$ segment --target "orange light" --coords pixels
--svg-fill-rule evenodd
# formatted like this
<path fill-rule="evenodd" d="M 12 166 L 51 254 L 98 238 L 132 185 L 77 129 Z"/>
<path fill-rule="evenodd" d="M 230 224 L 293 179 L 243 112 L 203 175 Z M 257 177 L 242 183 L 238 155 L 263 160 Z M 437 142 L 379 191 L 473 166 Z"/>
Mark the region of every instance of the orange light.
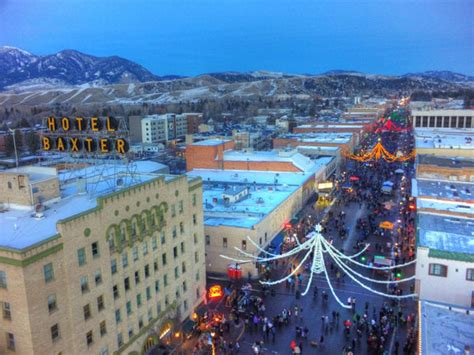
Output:
<path fill-rule="evenodd" d="M 221 286 L 219 285 L 215 285 L 209 288 L 208 297 L 211 299 L 219 298 L 223 296 L 223 291 Z"/>
<path fill-rule="evenodd" d="M 174 338 L 179 338 L 180 336 L 180 332 L 175 332 L 174 336 L 176 337 Z"/>
<path fill-rule="evenodd" d="M 195 311 L 192 315 L 193 320 L 199 319 L 198 318 L 198 316 L 196 312 Z"/>

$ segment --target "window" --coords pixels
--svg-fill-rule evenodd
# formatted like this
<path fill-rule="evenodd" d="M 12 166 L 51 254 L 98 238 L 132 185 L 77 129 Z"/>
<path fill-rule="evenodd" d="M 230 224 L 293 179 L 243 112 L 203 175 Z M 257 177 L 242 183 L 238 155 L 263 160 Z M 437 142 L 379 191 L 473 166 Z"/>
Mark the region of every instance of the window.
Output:
<path fill-rule="evenodd" d="M 179 200 L 179 213 L 182 214 L 184 210 L 183 203 L 182 199 L 180 202 Z"/>
<path fill-rule="evenodd" d="M 96 272 L 95 270 L 94 277 L 96 286 L 100 285 L 102 283 L 102 279 L 101 272 L 102 271 L 98 270 Z"/>
<path fill-rule="evenodd" d="M 458 117 L 458 128 L 464 128 L 464 118 L 465 117 L 462 116 Z"/>
<path fill-rule="evenodd" d="M 200 287 L 196 288 L 196 298 L 199 299 L 200 297 L 200 288 L 198 288 Z"/>
<path fill-rule="evenodd" d="M 163 266 L 167 264 L 167 262 L 166 253 L 163 253 L 162 256 L 162 262 Z"/>
<path fill-rule="evenodd" d="M 165 297 L 165 306 L 168 306 L 169 304 L 169 297 L 167 294 Z"/>
<path fill-rule="evenodd" d="M 157 306 L 157 315 L 159 316 L 161 312 L 161 304 L 162 303 L 158 302 L 156 308 Z"/>
<path fill-rule="evenodd" d="M 182 284 L 183 292 L 186 292 L 187 290 L 187 286 L 186 281 L 183 281 Z"/>
<path fill-rule="evenodd" d="M 165 233 L 163 232 L 160 233 L 160 238 L 162 246 L 164 243 L 165 245 L 166 240 Z"/>
<path fill-rule="evenodd" d="M 197 238 L 197 234 L 195 233 L 193 233 L 193 236 L 194 244 L 197 244 L 198 239 Z"/>
<path fill-rule="evenodd" d="M 449 117 L 447 116 L 444 117 L 443 126 L 445 128 L 449 128 Z"/>
<path fill-rule="evenodd" d="M 163 283 L 165 287 L 168 286 L 168 278 L 166 273 L 163 277 Z"/>
<path fill-rule="evenodd" d="M 196 272 L 195 276 L 195 280 L 198 281 L 200 280 L 200 272 L 198 272 L 200 271 Z"/>
<path fill-rule="evenodd" d="M 106 323 L 106 321 L 105 320 L 100 322 L 100 336 L 102 337 L 107 334 Z"/>
<path fill-rule="evenodd" d="M 117 344 L 119 348 L 123 345 L 123 338 L 122 333 L 118 333 L 117 336 Z"/>
<path fill-rule="evenodd" d="M 89 291 L 88 281 L 88 277 L 87 276 L 83 276 L 80 278 L 81 292 L 84 293 Z"/>
<path fill-rule="evenodd" d="M 99 313 L 101 311 L 105 308 L 103 295 L 99 295 L 101 296 L 97 297 L 97 307 Z"/>
<path fill-rule="evenodd" d="M 180 249 L 182 254 L 186 253 L 185 252 L 185 249 L 184 242 L 181 242 L 180 245 Z"/>
<path fill-rule="evenodd" d="M 435 276 L 447 277 L 447 266 L 440 264 L 429 264 L 429 274 Z"/>
<path fill-rule="evenodd" d="M 205 241 L 206 245 L 210 245 L 210 236 L 208 235 L 205 236 Z"/>
<path fill-rule="evenodd" d="M 142 251 L 144 256 L 148 254 L 148 245 L 146 241 L 144 241 L 142 245 Z"/>
<path fill-rule="evenodd" d="M 259 241 L 259 245 L 262 245 L 262 239 L 260 236 Z"/>
<path fill-rule="evenodd" d="M 472 126 L 472 117 L 470 116 L 468 116 L 466 117 L 465 128 L 471 128 Z"/>
<path fill-rule="evenodd" d="M 171 216 L 174 217 L 176 216 L 176 208 L 174 204 L 172 205 L 171 206 Z"/>
<path fill-rule="evenodd" d="M 132 310 L 131 301 L 127 301 L 126 304 L 126 311 L 127 315 L 131 315 L 132 314 Z"/>
<path fill-rule="evenodd" d="M 124 285 L 125 291 L 131 290 L 130 289 L 130 282 L 129 277 L 126 277 L 124 280 Z"/>
<path fill-rule="evenodd" d="M 51 313 L 57 309 L 57 304 L 56 295 L 54 294 L 52 294 L 47 297 L 48 307 L 49 313 Z"/>
<path fill-rule="evenodd" d="M 154 266 L 154 270 L 155 272 L 158 271 L 158 262 L 156 261 L 155 260 L 153 264 Z"/>
<path fill-rule="evenodd" d="M 150 300 L 151 298 L 151 291 L 150 287 L 146 287 L 146 296 L 147 300 Z"/>
<path fill-rule="evenodd" d="M 442 127 L 442 116 L 437 116 L 436 119 L 436 127 Z"/>
<path fill-rule="evenodd" d="M 145 278 L 148 278 L 150 276 L 149 265 L 147 265 L 149 264 L 145 265 L 144 270 Z"/>
<path fill-rule="evenodd" d="M 45 265 L 44 265 L 43 269 L 44 273 L 45 282 L 49 282 L 54 280 L 54 272 L 52 263 L 50 263 Z"/>
<path fill-rule="evenodd" d="M 119 298 L 120 294 L 119 296 L 119 290 L 117 285 L 114 285 L 113 288 L 113 296 L 114 300 Z"/>
<path fill-rule="evenodd" d="M 11 308 L 10 303 L 6 302 L 3 302 L 2 305 L 2 309 L 3 319 L 6 320 L 11 320 Z"/>
<path fill-rule="evenodd" d="M 91 318 L 91 314 L 90 305 L 88 304 L 83 307 L 83 309 L 84 319 L 87 320 L 90 318 Z"/>
<path fill-rule="evenodd" d="M 242 240 L 242 244 L 241 242 L 242 246 L 242 250 L 247 250 L 247 244 L 246 240 Z"/>
<path fill-rule="evenodd" d="M 183 222 L 180 222 L 179 225 L 181 235 L 182 234 L 184 233 L 184 226 Z"/>
<path fill-rule="evenodd" d="M 155 292 L 158 293 L 159 293 L 160 289 L 159 281 L 155 281 Z"/>
<path fill-rule="evenodd" d="M 429 119 L 429 127 L 435 127 L 435 117 L 433 116 L 432 115 Z"/>
<path fill-rule="evenodd" d="M 173 249 L 173 255 L 175 259 L 178 257 L 178 249 L 176 245 Z"/>
<path fill-rule="evenodd" d="M 136 297 L 136 301 L 137 307 L 141 307 L 142 303 L 141 294 L 137 294 Z"/>
<path fill-rule="evenodd" d="M 136 261 L 138 260 L 138 248 L 139 247 L 135 246 L 132 248 L 132 252 L 133 260 Z"/>
<path fill-rule="evenodd" d="M 12 184 L 9 180 L 7 183 L 8 189 L 12 189 Z"/>
<path fill-rule="evenodd" d="M 117 324 L 119 324 L 121 321 L 121 314 L 120 309 L 116 309 L 118 310 L 115 310 L 115 319 Z"/>
<path fill-rule="evenodd" d="M 157 238 L 155 237 L 153 237 L 151 241 L 152 246 L 152 250 L 156 250 L 157 248 Z"/>
<path fill-rule="evenodd" d="M 182 262 L 182 273 L 185 273 L 186 271 L 186 266 L 185 262 Z"/>
<path fill-rule="evenodd" d="M 149 322 L 151 322 L 153 318 L 153 316 L 152 309 L 148 309 L 147 315 L 148 321 Z"/>
<path fill-rule="evenodd" d="M 133 331 L 133 327 L 130 325 L 128 325 L 128 335 L 129 339 L 133 337 L 134 333 Z"/>
<path fill-rule="evenodd" d="M 138 322 L 138 325 L 139 329 L 143 328 L 144 323 L 143 322 L 143 318 L 141 315 Z"/>
<path fill-rule="evenodd" d="M 226 237 L 223 237 L 223 248 L 227 248 L 228 244 L 228 241 Z"/>
<path fill-rule="evenodd" d="M 4 271 L 0 271 L 0 288 L 7 288 L 7 280 L 6 273 Z"/>
<path fill-rule="evenodd" d="M 175 279 L 179 278 L 179 268 L 177 267 L 175 267 L 174 270 Z"/>
<path fill-rule="evenodd" d="M 93 332 L 92 330 L 88 332 L 87 331 L 86 337 L 86 341 L 88 346 L 91 346 L 93 343 Z"/>
<path fill-rule="evenodd" d="M 116 259 L 112 259 L 111 262 L 111 273 L 114 274 L 117 272 L 117 264 Z"/>
<path fill-rule="evenodd" d="M 466 270 L 466 280 L 470 281 L 474 281 L 474 269 L 472 268 L 470 268 Z"/>
<path fill-rule="evenodd" d="M 198 252 L 195 252 L 194 255 L 195 263 L 198 263 L 199 259 L 198 256 Z"/>
<path fill-rule="evenodd" d="M 184 299 L 183 304 L 184 311 L 187 311 L 188 309 L 188 304 L 186 299 L 185 301 Z"/>
<path fill-rule="evenodd" d="M 173 226 L 172 233 L 172 235 L 173 239 L 177 237 L 177 230 L 176 226 Z"/>
<path fill-rule="evenodd" d="M 139 271 L 135 271 L 134 275 L 135 283 L 136 285 L 140 283 L 140 278 Z"/>
<path fill-rule="evenodd" d="M 51 332 L 51 337 L 53 342 L 57 341 L 58 340 L 60 336 L 59 326 L 57 323 L 50 328 Z"/>
<path fill-rule="evenodd" d="M 192 193 L 192 205 L 195 206 L 196 206 L 196 202 L 197 200 L 195 192 L 193 195 Z"/>
<path fill-rule="evenodd" d="M 421 116 L 416 116 L 416 121 L 415 126 L 417 127 L 421 127 Z"/>
<path fill-rule="evenodd" d="M 80 266 L 82 266 L 86 264 L 86 258 L 85 249 L 83 248 L 81 248 L 77 250 L 78 264 Z"/>
<path fill-rule="evenodd" d="M 125 253 L 122 253 L 122 267 L 125 268 L 128 266 L 128 256 L 127 252 L 123 252 Z"/>
<path fill-rule="evenodd" d="M 92 257 L 95 258 L 99 257 L 100 256 L 98 242 L 95 242 L 91 244 L 92 253 Z"/>
<path fill-rule="evenodd" d="M 196 225 L 197 223 L 197 219 L 196 214 L 193 214 L 193 224 Z"/>
<path fill-rule="evenodd" d="M 427 116 L 423 116 L 422 119 L 422 127 L 427 127 L 428 125 L 428 118 Z"/>
<path fill-rule="evenodd" d="M 456 128 L 457 117 L 455 116 L 451 116 L 450 119 L 450 127 L 452 128 Z"/>

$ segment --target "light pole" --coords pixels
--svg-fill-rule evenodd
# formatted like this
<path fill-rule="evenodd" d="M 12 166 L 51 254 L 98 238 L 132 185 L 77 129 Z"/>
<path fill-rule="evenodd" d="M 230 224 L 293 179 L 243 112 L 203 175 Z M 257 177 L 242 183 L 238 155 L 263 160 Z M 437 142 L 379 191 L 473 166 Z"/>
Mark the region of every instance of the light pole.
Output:
<path fill-rule="evenodd" d="M 17 149 L 16 144 L 16 137 L 15 133 L 16 129 L 9 128 L 9 130 L 12 134 L 13 135 L 13 139 L 15 155 L 16 168 L 18 169 L 19 166 L 18 157 Z"/>

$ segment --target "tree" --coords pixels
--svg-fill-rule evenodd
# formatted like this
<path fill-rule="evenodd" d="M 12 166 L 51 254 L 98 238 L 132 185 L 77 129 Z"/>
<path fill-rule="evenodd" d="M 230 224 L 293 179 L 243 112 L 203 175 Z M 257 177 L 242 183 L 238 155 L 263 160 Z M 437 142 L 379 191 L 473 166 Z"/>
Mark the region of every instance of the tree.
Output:
<path fill-rule="evenodd" d="M 36 153 L 40 146 L 40 143 L 38 135 L 33 131 L 31 131 L 27 133 L 25 137 L 25 142 L 27 146 L 30 153 Z"/>
<path fill-rule="evenodd" d="M 22 118 L 19 123 L 18 126 L 18 127 L 23 128 L 29 128 L 30 126 L 29 122 L 24 118 Z"/>
<path fill-rule="evenodd" d="M 19 151 L 22 145 L 23 141 L 23 136 L 21 130 L 17 129 L 13 132 L 15 132 L 15 143 L 14 141 L 12 132 L 8 132 L 10 133 L 5 137 L 5 151 L 8 156 L 10 156 L 14 154 L 15 149 L 14 147 L 16 141 L 17 152 Z"/>

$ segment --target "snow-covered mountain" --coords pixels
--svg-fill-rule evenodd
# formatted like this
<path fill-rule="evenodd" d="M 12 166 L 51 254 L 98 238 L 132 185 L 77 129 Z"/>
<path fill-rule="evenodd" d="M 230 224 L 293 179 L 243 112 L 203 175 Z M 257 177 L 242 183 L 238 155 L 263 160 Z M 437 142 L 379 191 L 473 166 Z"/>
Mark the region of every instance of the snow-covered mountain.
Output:
<path fill-rule="evenodd" d="M 56 87 L 61 86 L 88 84 L 92 85 L 103 85 L 121 83 L 143 82 L 170 79 L 156 76 L 141 66 L 135 63 L 117 56 L 105 57 L 97 57 L 72 50 L 64 50 L 53 55 L 37 56 L 18 48 L 6 46 L 0 48 L 0 91 L 10 86 L 17 87 L 24 85 L 29 86 L 33 83 L 38 87 L 43 81 L 48 88 L 54 82 Z"/>

